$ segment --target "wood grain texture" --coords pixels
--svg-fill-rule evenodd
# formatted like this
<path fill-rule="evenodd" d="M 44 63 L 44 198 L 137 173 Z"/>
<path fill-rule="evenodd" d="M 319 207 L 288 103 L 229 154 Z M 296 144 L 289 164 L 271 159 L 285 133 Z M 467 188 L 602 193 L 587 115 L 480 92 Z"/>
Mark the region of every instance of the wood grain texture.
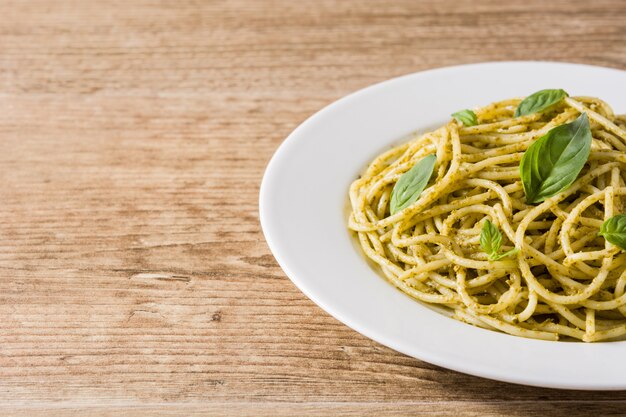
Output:
<path fill-rule="evenodd" d="M 449 416 L 626 415 L 626 392 L 578 392 L 531 388 L 490 381 L 453 372 L 401 355 L 356 333 L 324 313 L 294 287 L 274 261 L 260 231 L 257 202 L 263 168 L 284 137 L 311 113 L 349 92 L 393 76 L 441 66 L 493 60 L 559 60 L 626 68 L 626 2 L 620 0 L 503 2 L 497 1 L 163 1 L 1 0 L 0 33 L 0 414 L 15 416 L 80 416 L 356 415 L 386 416 L 418 413 Z"/>

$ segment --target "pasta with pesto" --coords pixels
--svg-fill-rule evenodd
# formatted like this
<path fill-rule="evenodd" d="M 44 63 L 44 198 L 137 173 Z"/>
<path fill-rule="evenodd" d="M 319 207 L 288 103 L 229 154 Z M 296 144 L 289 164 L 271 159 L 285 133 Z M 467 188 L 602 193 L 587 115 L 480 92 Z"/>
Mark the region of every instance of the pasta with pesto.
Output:
<path fill-rule="evenodd" d="M 457 319 L 477 326 L 519 336 L 549 340 L 569 339 L 590 342 L 616 339 L 626 335 L 626 252 L 617 244 L 620 230 L 599 234 L 604 224 L 624 211 L 626 198 L 626 117 L 616 115 L 608 104 L 596 97 L 571 97 L 561 90 L 541 90 L 543 95 L 534 101 L 518 98 L 501 101 L 479 108 L 456 113 L 448 123 L 433 131 L 414 135 L 406 142 L 379 155 L 350 187 L 349 196 L 351 207 L 348 226 L 355 234 L 364 253 L 393 285 L 419 301 L 444 306 Z"/>

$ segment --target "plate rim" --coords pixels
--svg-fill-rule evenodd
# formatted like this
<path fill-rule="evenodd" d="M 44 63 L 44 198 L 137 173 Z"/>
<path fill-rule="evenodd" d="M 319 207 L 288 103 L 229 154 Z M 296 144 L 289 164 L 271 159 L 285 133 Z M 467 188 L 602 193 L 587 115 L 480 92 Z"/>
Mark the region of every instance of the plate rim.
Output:
<path fill-rule="evenodd" d="M 294 143 L 298 140 L 298 136 L 319 118 L 332 111 L 337 107 L 345 105 L 363 94 L 367 94 L 377 89 L 384 88 L 388 85 L 405 79 L 437 72 L 450 71 L 488 66 L 503 66 L 537 64 L 544 64 L 564 67 L 608 71 L 622 73 L 626 71 L 618 68 L 560 61 L 527 60 L 517 61 L 492 61 L 440 67 L 405 74 L 381 81 L 356 90 L 329 103 L 305 119 L 279 144 L 266 166 L 259 190 L 259 218 L 262 231 L 270 251 L 283 271 L 294 285 L 307 297 L 328 314 L 353 330 L 383 345 L 408 356 L 448 369 L 471 375 L 509 383 L 539 387 L 578 390 L 626 390 L 626 378 L 621 385 L 610 383 L 605 384 L 599 383 L 589 384 L 574 382 L 546 383 L 543 378 L 521 377 L 502 373 L 492 369 L 478 368 L 454 362 L 425 350 L 420 350 L 419 356 L 414 353 L 415 345 L 411 349 L 400 341 L 388 339 L 369 327 L 341 314 L 331 305 L 309 288 L 305 280 L 301 280 L 289 266 L 289 262 L 278 249 L 270 230 L 267 207 L 268 195 L 267 191 L 278 162 Z M 618 342 L 603 342 L 607 343 L 620 343 Z"/>

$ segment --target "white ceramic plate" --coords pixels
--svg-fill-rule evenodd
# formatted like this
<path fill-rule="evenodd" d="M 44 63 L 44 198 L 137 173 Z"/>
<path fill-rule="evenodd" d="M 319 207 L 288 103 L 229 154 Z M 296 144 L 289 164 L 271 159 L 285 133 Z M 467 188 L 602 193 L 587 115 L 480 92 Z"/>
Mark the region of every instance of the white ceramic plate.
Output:
<path fill-rule="evenodd" d="M 355 245 L 346 227 L 347 194 L 349 185 L 373 157 L 415 130 L 423 131 L 445 123 L 452 112 L 512 97 L 523 96 L 544 88 L 563 88 L 572 95 L 592 95 L 605 99 L 617 113 L 626 113 L 626 71 L 573 64 L 538 62 L 502 62 L 450 67 L 417 73 L 383 82 L 356 92 L 330 105 L 311 117 L 296 129 L 278 149 L 267 168 L 260 191 L 260 219 L 266 239 L 279 264 L 299 289 L 331 315 L 362 334 L 398 351 L 434 364 L 466 373 L 509 382 L 547 387 L 577 389 L 626 389 L 626 341 L 589 344 L 572 342 L 552 342 L 526 339 L 482 329 L 448 318 L 417 302 L 391 285 L 368 264 Z"/>

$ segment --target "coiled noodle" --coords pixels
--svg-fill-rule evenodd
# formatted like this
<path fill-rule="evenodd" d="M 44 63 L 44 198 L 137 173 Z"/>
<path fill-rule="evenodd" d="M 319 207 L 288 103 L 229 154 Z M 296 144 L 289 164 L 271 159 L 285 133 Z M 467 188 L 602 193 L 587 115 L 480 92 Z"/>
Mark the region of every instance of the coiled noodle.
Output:
<path fill-rule="evenodd" d="M 349 228 L 355 232 L 365 255 L 376 263 L 386 278 L 402 291 L 418 300 L 447 307 L 455 318 L 474 325 L 530 338 L 557 340 L 563 337 L 589 342 L 617 338 L 626 334 L 626 253 L 597 235 L 601 224 L 611 216 L 623 212 L 626 193 L 626 174 L 622 170 L 626 161 L 626 117 L 615 115 L 609 105 L 595 97 L 567 97 L 545 111 L 514 118 L 520 99 L 500 101 L 475 110 L 480 124 L 467 127 L 454 120 L 436 130 L 415 136 L 411 140 L 380 154 L 350 187 Z M 592 136 L 591 152 L 588 161 L 574 183 L 565 190 L 539 204 L 527 204 L 520 176 L 519 163 L 526 149 L 537 139 L 555 127 L 575 120 L 583 111 L 588 115 Z M 397 180 L 418 161 L 433 153 L 437 159 L 432 179 L 416 201 L 392 216 L 390 209 L 390 196 Z M 478 243 L 484 219 L 488 219 L 502 231 L 503 250 L 519 248 L 516 255 L 491 262 Z"/>

